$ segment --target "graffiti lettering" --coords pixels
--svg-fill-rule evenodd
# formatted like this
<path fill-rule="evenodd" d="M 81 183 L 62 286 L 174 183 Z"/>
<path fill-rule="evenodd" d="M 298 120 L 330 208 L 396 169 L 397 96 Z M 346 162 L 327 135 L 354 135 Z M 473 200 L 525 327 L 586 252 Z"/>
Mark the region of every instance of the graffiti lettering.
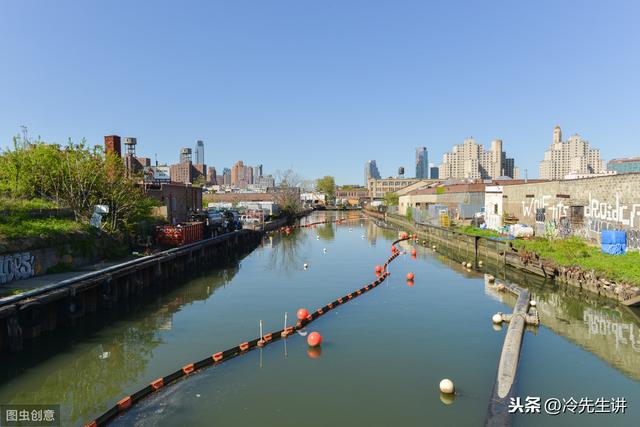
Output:
<path fill-rule="evenodd" d="M 559 220 L 562 216 L 567 216 L 568 206 L 565 206 L 562 201 L 552 205 L 548 201 L 553 197 L 549 195 L 545 195 L 540 198 L 532 198 L 527 207 L 527 202 L 522 201 L 522 209 L 524 217 L 533 217 L 539 209 L 549 210 L 551 215 L 546 219 L 553 220 Z M 536 218 L 537 221 L 541 222 L 542 220 Z"/>
<path fill-rule="evenodd" d="M 589 193 L 589 201 L 587 206 L 585 206 L 584 215 L 586 217 L 618 224 L 632 228 L 637 224 L 636 218 L 640 215 L 640 204 L 621 204 L 620 199 L 620 193 L 615 193 L 615 203 L 614 205 L 606 203 L 594 198 Z"/>
<path fill-rule="evenodd" d="M 8 283 L 14 280 L 24 279 L 34 275 L 34 257 L 28 251 L 23 253 L 20 253 L 9 255 L 0 256 L 0 284 Z"/>

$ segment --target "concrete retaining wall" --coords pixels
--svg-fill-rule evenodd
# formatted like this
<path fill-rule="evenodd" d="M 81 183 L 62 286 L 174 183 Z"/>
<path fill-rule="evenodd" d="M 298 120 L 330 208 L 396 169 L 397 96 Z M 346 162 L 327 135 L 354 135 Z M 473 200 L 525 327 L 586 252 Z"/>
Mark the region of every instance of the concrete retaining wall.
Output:
<path fill-rule="evenodd" d="M 555 181 L 503 186 L 503 208 L 505 213 L 517 216 L 520 222 L 533 226 L 538 235 L 551 234 L 561 237 L 577 235 L 595 243 L 600 243 L 601 230 L 626 230 L 630 249 L 640 249 L 640 173 L 636 173 L 574 180 Z"/>

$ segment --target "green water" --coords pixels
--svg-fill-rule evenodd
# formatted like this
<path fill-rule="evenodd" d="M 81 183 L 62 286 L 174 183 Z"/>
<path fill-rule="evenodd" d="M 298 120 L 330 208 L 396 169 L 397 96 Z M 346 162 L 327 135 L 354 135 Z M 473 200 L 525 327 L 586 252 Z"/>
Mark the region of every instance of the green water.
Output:
<path fill-rule="evenodd" d="M 306 330 L 320 332 L 325 338 L 320 352 L 309 351 L 305 338 L 296 335 L 213 368 L 203 370 L 143 401 L 113 424 L 124 426 L 260 425 L 269 426 L 419 426 L 478 426 L 484 422 L 506 328 L 496 331 L 489 318 L 497 311 L 509 312 L 516 298 L 491 290 L 482 273 L 463 269 L 458 262 L 419 246 L 417 260 L 403 254 L 390 265 L 391 275 L 384 284 L 313 322 Z M 16 356 L 1 360 L 0 403 L 61 403 L 65 426 L 82 425 L 113 405 L 116 401 L 175 369 L 257 336 L 259 319 L 268 331 L 282 328 L 285 311 L 291 320 L 299 306 L 314 309 L 372 281 L 374 265 L 383 263 L 398 232 L 380 228 L 369 221 L 356 219 L 343 224 L 296 231 L 290 236 L 275 235 L 233 267 L 212 271 L 148 302 L 143 308 L 130 307 L 118 312 L 87 319 L 80 328 L 53 335 Z M 568 398 L 626 397 L 629 405 L 624 415 L 596 414 L 549 416 L 539 414 L 514 416 L 515 426 L 632 426 L 640 421 L 640 331 L 638 314 L 594 298 L 584 302 L 566 288 L 548 285 L 533 277 L 487 265 L 492 274 L 529 287 L 537 300 L 543 325 L 525 334 L 516 395 Z M 459 393 L 453 401 L 441 400 L 437 383 L 446 376 L 455 382 Z M 410 271 L 416 274 L 415 286 L 408 287 L 403 277 Z M 324 212 L 310 221 L 333 215 Z"/>

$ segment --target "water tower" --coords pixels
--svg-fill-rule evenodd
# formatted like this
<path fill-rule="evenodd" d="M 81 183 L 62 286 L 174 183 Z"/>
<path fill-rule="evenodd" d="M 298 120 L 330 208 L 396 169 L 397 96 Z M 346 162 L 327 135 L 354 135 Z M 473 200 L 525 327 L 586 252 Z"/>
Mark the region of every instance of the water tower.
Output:
<path fill-rule="evenodd" d="M 192 149 L 187 147 L 185 147 L 181 149 L 180 154 L 180 163 L 191 162 L 192 158 Z"/>
<path fill-rule="evenodd" d="M 126 156 L 130 155 L 134 157 L 135 157 L 136 151 L 137 139 L 133 137 L 124 137 L 125 153 Z"/>
<path fill-rule="evenodd" d="M 398 168 L 398 177 L 400 178 L 404 178 L 404 172 L 405 174 L 404 168 L 405 167 L 401 166 L 399 167 Z"/>

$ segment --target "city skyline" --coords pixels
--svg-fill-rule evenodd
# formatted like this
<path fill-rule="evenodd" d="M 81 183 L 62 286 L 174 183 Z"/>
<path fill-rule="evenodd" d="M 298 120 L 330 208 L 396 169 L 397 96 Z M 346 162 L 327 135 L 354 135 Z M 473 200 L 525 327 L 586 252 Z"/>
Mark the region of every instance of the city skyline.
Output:
<path fill-rule="evenodd" d="M 400 164 L 409 169 L 414 162 L 413 147 L 426 146 L 435 159 L 470 134 L 480 141 L 502 139 L 511 157 L 534 179 L 549 140 L 548 131 L 558 123 L 600 148 L 602 160 L 639 156 L 636 140 L 640 127 L 636 117 L 640 78 L 636 73 L 640 60 L 634 53 L 640 30 L 633 22 L 640 5 L 621 2 L 572 4 L 543 1 L 532 4 L 428 4 L 424 2 L 347 2 L 331 6 L 285 1 L 270 6 L 259 2 L 227 4 L 196 2 L 186 9 L 166 5 L 150 8 L 142 4 L 116 1 L 102 4 L 5 2 L 0 19 L 0 53 L 22 65 L 0 69 L 0 147 L 7 148 L 22 125 L 49 142 L 63 143 L 69 138 L 99 146 L 105 134 L 136 135 L 140 142 L 137 155 L 170 163 L 179 147 L 193 147 L 197 138 L 209 145 L 208 162 L 220 169 L 244 157 L 249 164 L 264 163 L 272 171 L 292 168 L 311 180 L 331 173 L 339 184 L 362 181 L 362 163 L 376 157 L 383 176 L 393 175 Z M 134 31 L 104 31 L 101 22 L 111 22 Z M 549 64 L 568 64 L 579 73 L 560 73 Z M 567 31 L 568 22 L 581 22 L 590 32 Z M 302 147 L 327 147 L 301 157 Z M 29 16 L 32 30 L 23 32 L 22 16 Z M 163 29 L 175 28 L 170 38 Z"/>

